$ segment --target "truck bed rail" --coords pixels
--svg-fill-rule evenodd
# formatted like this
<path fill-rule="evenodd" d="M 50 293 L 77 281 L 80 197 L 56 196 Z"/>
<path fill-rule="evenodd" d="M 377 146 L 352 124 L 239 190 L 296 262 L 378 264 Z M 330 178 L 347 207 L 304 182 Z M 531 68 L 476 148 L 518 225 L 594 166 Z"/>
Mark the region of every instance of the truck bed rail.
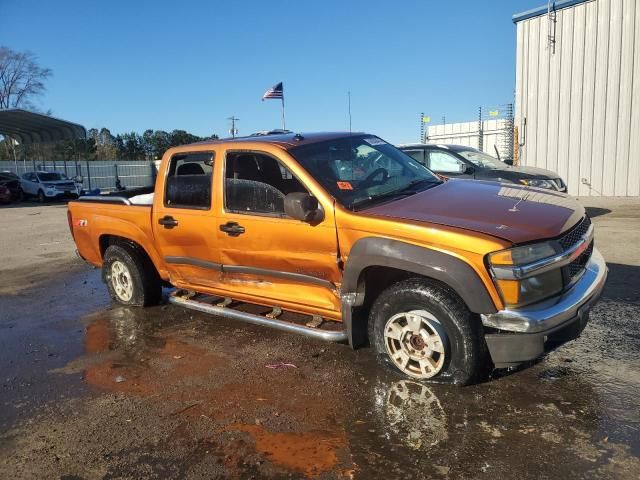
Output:
<path fill-rule="evenodd" d="M 117 204 L 132 205 L 131 201 L 127 198 L 121 196 L 99 195 L 86 195 L 84 196 L 80 196 L 76 201 L 96 202 L 112 204 Z"/>

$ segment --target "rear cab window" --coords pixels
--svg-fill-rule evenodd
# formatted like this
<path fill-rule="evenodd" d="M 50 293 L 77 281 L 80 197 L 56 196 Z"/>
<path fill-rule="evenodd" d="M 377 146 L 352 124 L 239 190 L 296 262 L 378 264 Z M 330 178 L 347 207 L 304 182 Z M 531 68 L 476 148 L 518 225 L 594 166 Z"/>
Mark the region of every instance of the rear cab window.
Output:
<path fill-rule="evenodd" d="M 212 184 L 214 157 L 214 152 L 192 152 L 188 153 L 179 153 L 172 156 L 168 165 L 164 196 L 164 207 L 207 210 L 211 209 Z"/>

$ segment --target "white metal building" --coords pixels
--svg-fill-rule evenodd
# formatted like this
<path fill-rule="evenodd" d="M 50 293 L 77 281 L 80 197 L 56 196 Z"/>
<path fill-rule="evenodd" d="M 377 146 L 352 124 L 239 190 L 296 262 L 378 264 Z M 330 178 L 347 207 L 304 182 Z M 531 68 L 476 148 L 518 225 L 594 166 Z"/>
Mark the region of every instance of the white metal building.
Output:
<path fill-rule="evenodd" d="M 445 144 L 455 144 L 469 146 L 476 148 L 482 146 L 482 150 L 491 155 L 496 156 L 496 149 L 497 149 L 501 159 L 511 158 L 511 151 L 507 147 L 506 143 L 503 139 L 507 128 L 509 128 L 509 122 L 505 119 L 482 120 L 482 132 L 480 133 L 478 121 L 453 123 L 427 126 L 426 141 L 430 143 Z M 480 134 L 482 134 L 482 142 L 480 142 Z"/>
<path fill-rule="evenodd" d="M 562 0 L 513 16 L 517 31 L 515 110 L 515 126 L 518 132 L 519 165 L 536 166 L 556 171 L 568 182 L 570 194 L 601 196 L 640 196 L 640 0 Z"/>

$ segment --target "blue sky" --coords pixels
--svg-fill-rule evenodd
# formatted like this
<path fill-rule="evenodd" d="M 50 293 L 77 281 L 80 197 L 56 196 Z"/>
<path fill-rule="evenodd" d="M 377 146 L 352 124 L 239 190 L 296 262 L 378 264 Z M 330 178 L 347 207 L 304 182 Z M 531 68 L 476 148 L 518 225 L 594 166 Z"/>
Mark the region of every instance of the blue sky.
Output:
<path fill-rule="evenodd" d="M 106 126 L 114 133 L 148 129 L 184 129 L 200 135 L 215 133 L 226 137 L 229 115 L 239 116 L 240 135 L 280 126 L 280 104 L 278 100 L 259 101 L 264 91 L 279 81 L 284 81 L 287 127 L 297 131 L 348 130 L 347 91 L 352 91 L 353 129 L 375 133 L 392 142 L 417 141 L 419 134 L 419 113 L 425 111 L 438 124 L 444 114 L 448 122 L 474 120 L 479 105 L 491 106 L 512 101 L 515 71 L 515 28 L 510 15 L 542 4 L 541 0 L 369 1 L 188 1 L 66 1 L 1 0 L 0 46 L 37 53 L 42 65 L 54 70 L 40 108 L 52 110 L 55 116 L 77 122 L 89 128 Z"/>

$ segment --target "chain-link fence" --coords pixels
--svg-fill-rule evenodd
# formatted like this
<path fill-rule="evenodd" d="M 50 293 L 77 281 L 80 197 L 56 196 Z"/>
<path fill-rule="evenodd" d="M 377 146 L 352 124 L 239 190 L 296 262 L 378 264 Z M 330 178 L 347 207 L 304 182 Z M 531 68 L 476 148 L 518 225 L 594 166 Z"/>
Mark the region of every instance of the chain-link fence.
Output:
<path fill-rule="evenodd" d="M 71 178 L 77 176 L 82 177 L 83 187 L 87 191 L 98 189 L 105 191 L 127 188 L 149 186 L 155 184 L 156 168 L 153 161 L 129 161 L 123 160 L 101 161 L 43 161 L 31 160 L 29 161 L 0 161 L 0 171 L 9 171 L 21 176 L 25 173 L 39 170 L 54 171 L 62 173 Z"/>

